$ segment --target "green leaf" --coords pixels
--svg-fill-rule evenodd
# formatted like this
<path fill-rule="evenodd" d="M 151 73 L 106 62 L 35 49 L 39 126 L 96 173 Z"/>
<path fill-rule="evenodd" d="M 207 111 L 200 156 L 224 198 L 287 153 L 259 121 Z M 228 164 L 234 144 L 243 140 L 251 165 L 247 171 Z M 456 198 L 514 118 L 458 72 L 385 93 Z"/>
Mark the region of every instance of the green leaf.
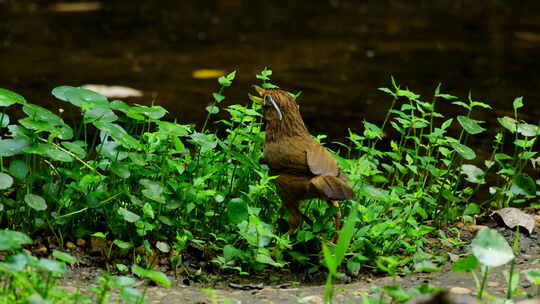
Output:
<path fill-rule="evenodd" d="M 538 126 L 530 124 L 524 123 L 520 123 L 517 127 L 517 132 L 524 136 L 529 137 L 537 136 L 540 135 L 540 129 Z"/>
<path fill-rule="evenodd" d="M 26 194 L 24 198 L 24 200 L 29 206 L 35 210 L 40 211 L 46 210 L 47 209 L 47 205 L 45 201 L 41 196 L 33 194 Z"/>
<path fill-rule="evenodd" d="M 420 272 L 438 272 L 442 270 L 438 267 L 432 262 L 426 259 L 423 260 L 419 262 L 414 264 L 415 271 Z"/>
<path fill-rule="evenodd" d="M 46 151 L 46 155 L 51 158 L 58 161 L 65 162 L 71 162 L 74 160 L 72 156 L 68 153 L 64 151 L 57 149 L 55 146 L 47 144 L 45 145 Z"/>
<path fill-rule="evenodd" d="M 120 162 L 113 162 L 113 163 L 111 166 L 111 171 L 115 174 L 122 178 L 126 179 L 130 177 L 131 175 L 131 173 L 127 164 Z"/>
<path fill-rule="evenodd" d="M 478 134 L 484 132 L 486 129 L 480 126 L 477 121 L 465 116 L 459 116 L 457 117 L 458 121 L 465 131 L 470 134 Z"/>
<path fill-rule="evenodd" d="M 150 199 L 160 203 L 166 203 L 165 199 L 162 194 L 163 192 L 163 186 L 159 183 L 147 179 L 143 179 L 138 182 L 145 187 L 144 188 L 141 192 L 144 196 Z"/>
<path fill-rule="evenodd" d="M 86 143 L 82 141 L 78 141 L 72 142 L 63 141 L 61 144 L 68 150 L 80 158 L 85 158 L 86 156 L 86 150 L 83 148 L 86 147 Z"/>
<path fill-rule="evenodd" d="M 59 275 L 64 274 L 67 270 L 65 263 L 58 261 L 45 258 L 41 258 L 37 264 L 36 265 L 37 268 L 47 272 L 54 273 L 52 274 Z"/>
<path fill-rule="evenodd" d="M 478 267 L 479 263 L 478 259 L 474 256 L 474 255 L 470 254 L 456 261 L 452 266 L 452 271 L 455 272 L 470 272 Z"/>
<path fill-rule="evenodd" d="M 217 145 L 217 142 L 214 135 L 210 135 L 202 133 L 197 132 L 190 135 L 191 138 L 193 142 L 201 147 L 201 152 L 204 153 L 214 149 Z"/>
<path fill-rule="evenodd" d="M 530 283 L 536 285 L 540 285 L 540 271 L 535 269 L 530 269 L 525 271 L 525 276 Z"/>
<path fill-rule="evenodd" d="M 232 72 L 227 75 L 226 76 L 227 79 L 231 81 L 233 81 L 235 79 L 236 75 L 236 70 Z"/>
<path fill-rule="evenodd" d="M 156 248 L 158 248 L 161 252 L 166 253 L 168 253 L 170 251 L 170 247 L 167 243 L 162 241 L 158 241 L 156 244 Z"/>
<path fill-rule="evenodd" d="M 7 230 L 0 230 L 0 251 L 7 250 L 15 250 L 19 249 L 22 245 L 31 244 L 33 240 L 25 234 L 17 231 Z"/>
<path fill-rule="evenodd" d="M 454 101 L 456 102 L 452 102 L 452 104 L 457 105 L 466 109 L 469 110 L 470 106 L 467 104 L 461 101 Z"/>
<path fill-rule="evenodd" d="M 518 97 L 516 98 L 515 98 L 513 102 L 513 106 L 514 110 L 516 110 L 522 107 L 523 107 L 523 97 Z"/>
<path fill-rule="evenodd" d="M 446 100 L 452 100 L 457 99 L 457 97 L 449 94 L 436 94 L 435 96 L 439 98 L 442 98 Z"/>
<path fill-rule="evenodd" d="M 101 232 L 96 232 L 91 235 L 91 236 L 98 237 L 96 238 L 106 239 L 106 234 Z"/>
<path fill-rule="evenodd" d="M 345 222 L 345 224 L 339 233 L 339 239 L 335 251 L 335 262 L 338 266 L 341 264 L 344 258 L 346 252 L 349 247 L 351 241 L 355 231 L 354 227 L 357 220 L 357 212 L 356 208 L 352 208 L 349 216 Z"/>
<path fill-rule="evenodd" d="M 69 102 L 77 107 L 81 107 L 88 104 L 92 104 L 105 105 L 109 103 L 106 97 L 100 94 L 93 91 L 77 87 L 67 86 L 60 86 L 52 90 L 52 95 L 61 100 Z"/>
<path fill-rule="evenodd" d="M 514 133 L 517 131 L 517 123 L 514 119 L 507 116 L 501 118 L 497 118 L 497 121 L 505 128 L 511 132 Z"/>
<path fill-rule="evenodd" d="M 69 254 L 61 251 L 55 250 L 54 250 L 52 254 L 55 258 L 61 261 L 69 264 L 73 264 L 77 262 L 77 259 Z"/>
<path fill-rule="evenodd" d="M 176 136 L 180 137 L 187 136 L 191 131 L 191 127 L 188 125 L 183 125 L 175 123 L 162 121 L 157 121 L 156 123 L 159 127 L 159 133 L 168 134 L 166 135 L 172 136 Z"/>
<path fill-rule="evenodd" d="M 441 124 L 441 129 L 445 130 L 446 129 L 452 124 L 453 120 L 453 118 L 451 118 L 443 122 L 442 126 Z"/>
<path fill-rule="evenodd" d="M 92 107 L 85 111 L 83 115 L 84 117 L 83 121 L 85 124 L 97 121 L 109 122 L 110 123 L 115 121 L 118 120 L 118 116 L 113 112 L 108 104 L 106 106 L 100 105 L 96 105 Z"/>
<path fill-rule="evenodd" d="M 125 250 L 133 247 L 133 243 L 124 241 L 117 239 L 113 241 L 113 245 L 114 244 L 120 248 Z"/>
<path fill-rule="evenodd" d="M 153 120 L 157 120 L 161 118 L 167 114 L 168 112 L 167 110 L 160 106 L 149 106 L 151 107 L 140 105 L 136 105 L 135 107 L 129 108 L 131 109 L 127 112 L 128 117 L 137 116 L 141 114 Z"/>
<path fill-rule="evenodd" d="M 242 251 L 230 245 L 225 245 L 223 249 L 223 256 L 226 262 L 230 261 L 235 258 L 241 255 L 242 253 Z"/>
<path fill-rule="evenodd" d="M 514 178 L 512 183 L 511 190 L 515 195 L 535 195 L 536 193 L 536 184 L 532 178 L 528 175 L 524 173 L 522 173 Z"/>
<path fill-rule="evenodd" d="M 412 297 L 405 289 L 397 285 L 388 285 L 383 287 L 384 291 L 395 301 L 398 303 L 402 303 L 407 301 L 408 300 Z"/>
<path fill-rule="evenodd" d="M 481 211 L 480 207 L 475 203 L 468 203 L 464 211 L 464 215 L 470 215 L 479 214 Z"/>
<path fill-rule="evenodd" d="M 124 302 L 122 303 L 143 303 L 145 302 L 145 298 L 143 294 L 139 291 L 136 289 L 129 287 L 124 287 L 120 289 L 120 296 Z"/>
<path fill-rule="evenodd" d="M 206 107 L 206 111 L 211 114 L 215 114 L 219 113 L 219 108 L 217 106 L 211 105 Z"/>
<path fill-rule="evenodd" d="M 27 103 L 24 97 L 14 92 L 10 91 L 6 89 L 0 88 L 0 107 L 6 107 L 10 106 L 15 103 L 23 104 Z"/>
<path fill-rule="evenodd" d="M 117 211 L 119 215 L 123 216 L 124 220 L 125 220 L 128 222 L 133 223 L 139 220 L 141 218 L 138 215 L 124 208 L 120 207 Z"/>
<path fill-rule="evenodd" d="M 8 114 L 4 113 L 0 113 L 0 127 L 4 128 L 8 126 L 10 122 L 10 119 Z"/>
<path fill-rule="evenodd" d="M 8 157 L 16 155 L 21 153 L 23 149 L 29 145 L 29 141 L 25 139 L 21 138 L 18 138 L 14 139 L 4 139 L 0 140 L 0 157 Z"/>
<path fill-rule="evenodd" d="M 248 216 L 248 208 L 246 203 L 240 199 L 236 198 L 230 201 L 227 206 L 227 212 L 230 223 L 234 224 L 238 224 L 245 220 L 247 220 Z"/>
<path fill-rule="evenodd" d="M 13 178 L 9 175 L 4 173 L 0 173 L 0 190 L 4 190 L 10 188 L 13 184 Z"/>
<path fill-rule="evenodd" d="M 167 288 L 171 287 L 171 282 L 170 280 L 164 273 L 157 271 L 152 270 L 144 269 L 141 267 L 133 264 L 132 268 L 132 272 L 138 276 L 147 278 L 157 283 L 162 285 Z"/>
<path fill-rule="evenodd" d="M 505 264 L 511 261 L 514 257 L 512 250 L 505 239 L 496 231 L 488 228 L 484 228 L 477 233 L 471 244 L 473 253 L 480 263 L 489 267 L 497 267 Z"/>
<path fill-rule="evenodd" d="M 137 280 L 134 279 L 134 278 L 126 276 L 114 276 L 112 282 L 114 286 L 118 288 L 123 287 L 132 286 L 136 284 L 137 284 Z"/>
<path fill-rule="evenodd" d="M 363 121 L 364 129 L 365 127 L 364 133 L 363 133 L 366 138 L 372 139 L 377 138 L 381 138 L 382 134 L 382 130 L 376 125 L 368 122 L 367 121 Z"/>
<path fill-rule="evenodd" d="M 225 95 L 224 97 L 222 94 L 216 93 L 212 93 L 212 95 L 214 99 L 217 103 L 219 103 L 225 99 Z"/>
<path fill-rule="evenodd" d="M 475 154 L 474 150 L 473 150 L 467 146 L 456 142 L 451 142 L 450 144 L 458 154 L 467 160 L 471 160 L 476 158 L 476 154 Z"/>
<path fill-rule="evenodd" d="M 469 164 L 465 164 L 461 166 L 461 173 L 466 175 L 466 180 L 472 183 L 484 183 L 484 174 L 485 174 L 483 170 L 474 165 Z"/>
<path fill-rule="evenodd" d="M 226 78 L 228 77 L 222 76 L 218 78 L 218 82 L 221 86 L 226 87 L 228 87 L 232 85 L 232 81 L 228 79 Z"/>
<path fill-rule="evenodd" d="M 271 265 L 277 267 L 281 267 L 282 265 L 273 260 L 272 257 L 267 254 L 263 253 L 257 253 L 255 260 L 260 263 Z"/>
<path fill-rule="evenodd" d="M 130 135 L 120 126 L 116 124 L 111 123 L 102 121 L 94 121 L 93 124 L 100 130 L 109 135 L 116 141 L 122 144 L 125 148 L 132 149 L 141 150 L 142 146 L 139 141 Z"/>
<path fill-rule="evenodd" d="M 29 171 L 29 170 L 26 164 L 23 160 L 11 160 L 10 165 L 8 170 L 15 178 L 23 180 L 27 175 Z"/>

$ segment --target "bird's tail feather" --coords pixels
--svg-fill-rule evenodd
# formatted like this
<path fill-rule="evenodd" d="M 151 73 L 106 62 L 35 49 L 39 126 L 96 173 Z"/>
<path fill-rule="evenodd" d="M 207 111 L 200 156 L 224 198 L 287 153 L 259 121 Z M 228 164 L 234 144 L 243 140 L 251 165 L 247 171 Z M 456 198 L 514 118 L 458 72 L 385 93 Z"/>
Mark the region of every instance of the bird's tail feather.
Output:
<path fill-rule="evenodd" d="M 344 181 L 337 177 L 331 176 L 316 176 L 310 180 L 310 185 L 319 191 L 320 193 L 325 195 L 328 199 L 335 200 L 344 200 L 353 199 L 355 196 L 353 191 Z"/>

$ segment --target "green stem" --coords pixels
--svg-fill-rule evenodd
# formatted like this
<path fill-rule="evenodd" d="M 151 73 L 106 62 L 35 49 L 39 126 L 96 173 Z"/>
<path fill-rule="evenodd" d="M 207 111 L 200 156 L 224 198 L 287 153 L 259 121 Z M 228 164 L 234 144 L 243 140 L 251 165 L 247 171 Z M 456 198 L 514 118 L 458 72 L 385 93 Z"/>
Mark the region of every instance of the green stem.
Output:
<path fill-rule="evenodd" d="M 479 292 L 477 296 L 477 299 L 481 300 L 482 298 L 485 287 L 485 283 L 486 284 L 489 271 L 489 267 L 487 266 L 485 266 L 484 274 L 483 277 L 480 288 Z"/>

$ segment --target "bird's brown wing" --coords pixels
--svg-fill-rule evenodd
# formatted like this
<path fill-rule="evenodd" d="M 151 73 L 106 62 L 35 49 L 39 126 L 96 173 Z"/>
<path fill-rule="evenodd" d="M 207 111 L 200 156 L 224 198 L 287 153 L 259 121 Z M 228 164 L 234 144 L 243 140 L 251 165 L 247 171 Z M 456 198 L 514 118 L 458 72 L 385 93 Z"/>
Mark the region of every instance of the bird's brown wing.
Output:
<path fill-rule="evenodd" d="M 339 168 L 336 161 L 328 151 L 324 147 L 319 144 L 311 146 L 306 152 L 307 163 L 312 174 L 317 175 L 310 180 L 310 186 L 314 187 L 317 191 L 332 200 L 341 200 L 352 199 L 354 198 L 354 194 L 352 190 L 346 183 L 347 178 L 343 172 Z"/>
<path fill-rule="evenodd" d="M 310 186 L 314 187 L 318 192 L 324 195 L 327 199 L 334 200 L 344 200 L 353 199 L 355 196 L 352 190 L 344 181 L 337 177 L 331 176 L 316 176 L 310 180 Z"/>
<path fill-rule="evenodd" d="M 307 163 L 312 174 L 319 176 L 338 176 L 340 171 L 337 165 L 336 161 L 328 151 L 320 144 L 317 143 L 312 145 L 306 151 Z"/>

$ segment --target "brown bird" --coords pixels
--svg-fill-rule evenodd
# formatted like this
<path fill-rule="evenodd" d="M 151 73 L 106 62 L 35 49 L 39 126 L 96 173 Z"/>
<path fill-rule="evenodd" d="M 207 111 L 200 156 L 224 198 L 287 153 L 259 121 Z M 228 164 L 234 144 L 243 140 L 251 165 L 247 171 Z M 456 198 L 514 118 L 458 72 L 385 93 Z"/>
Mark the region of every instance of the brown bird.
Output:
<path fill-rule="evenodd" d="M 275 89 L 264 89 L 258 86 L 253 86 L 261 97 L 255 99 L 262 103 L 264 115 L 266 122 L 266 135 L 264 145 L 264 161 L 269 167 L 272 175 L 278 175 L 277 184 L 284 205 L 289 211 L 289 234 L 293 234 L 302 222 L 302 214 L 299 209 L 300 201 L 307 199 L 318 198 L 324 199 L 332 206 L 336 207 L 335 222 L 336 231 L 340 229 L 341 225 L 340 219 L 341 215 L 338 200 L 346 200 L 355 198 L 352 190 L 347 184 L 347 177 L 338 166 L 332 155 L 319 143 L 313 139 L 306 127 L 300 114 L 298 105 L 292 95 L 286 91 Z"/>

